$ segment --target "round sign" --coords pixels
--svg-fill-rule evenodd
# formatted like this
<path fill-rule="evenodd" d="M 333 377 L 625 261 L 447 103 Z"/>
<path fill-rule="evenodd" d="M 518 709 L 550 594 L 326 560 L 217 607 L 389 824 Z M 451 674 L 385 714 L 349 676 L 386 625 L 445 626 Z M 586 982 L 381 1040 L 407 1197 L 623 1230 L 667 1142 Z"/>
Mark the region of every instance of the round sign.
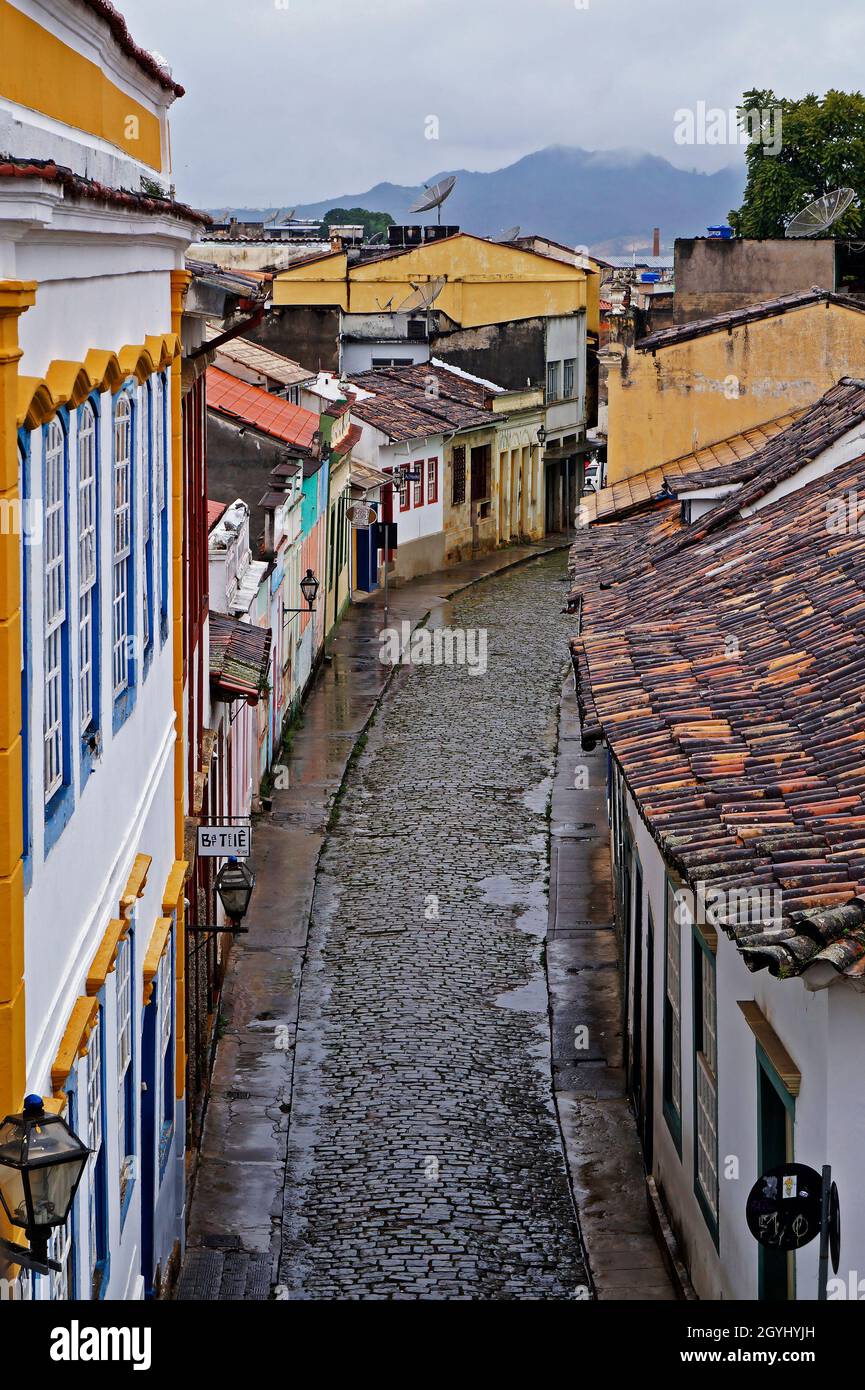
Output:
<path fill-rule="evenodd" d="M 830 1190 L 828 1219 L 829 1231 L 829 1246 L 833 1273 L 837 1274 L 840 1260 L 840 1204 L 836 1182 L 832 1181 Z"/>
<path fill-rule="evenodd" d="M 373 524 L 377 518 L 377 513 L 375 509 L 367 504 L 363 503 L 355 503 L 348 510 L 348 516 L 352 526 L 356 528 L 364 528 Z"/>
<path fill-rule="evenodd" d="M 746 1216 L 748 1226 L 753 1236 L 761 1245 L 784 1251 L 795 1250 L 807 1244 L 820 1233 L 822 1214 L 822 1176 L 813 1169 L 804 1164 L 788 1163 L 768 1170 L 755 1183 L 747 1199 Z"/>

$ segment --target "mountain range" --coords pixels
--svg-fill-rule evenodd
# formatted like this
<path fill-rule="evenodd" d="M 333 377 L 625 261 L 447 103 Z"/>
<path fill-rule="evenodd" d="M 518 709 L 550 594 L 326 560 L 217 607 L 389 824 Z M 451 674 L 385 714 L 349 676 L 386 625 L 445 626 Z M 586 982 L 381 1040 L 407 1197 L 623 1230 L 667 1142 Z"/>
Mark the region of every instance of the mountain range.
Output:
<path fill-rule="evenodd" d="M 712 174 L 680 169 L 661 157 L 634 150 L 592 152 L 575 147 L 553 145 L 532 153 L 497 171 L 449 170 L 434 174 L 427 182 L 436 183 L 448 173 L 457 173 L 457 187 L 442 209 L 442 221 L 480 235 L 496 236 L 518 224 L 524 234 L 538 233 L 569 245 L 587 245 L 597 253 L 620 254 L 651 248 L 652 228 L 660 226 L 662 246 L 670 251 L 676 236 L 702 235 L 710 224 L 725 222 L 729 211 L 741 202 L 745 179 L 745 168 L 728 167 Z M 435 214 L 412 215 L 407 210 L 424 189 L 383 182 L 363 191 L 336 194 L 321 201 L 296 206 L 297 217 L 319 217 L 337 207 L 387 212 L 399 223 L 435 220 Z M 276 209 L 237 208 L 233 215 L 251 220 L 266 217 Z"/>

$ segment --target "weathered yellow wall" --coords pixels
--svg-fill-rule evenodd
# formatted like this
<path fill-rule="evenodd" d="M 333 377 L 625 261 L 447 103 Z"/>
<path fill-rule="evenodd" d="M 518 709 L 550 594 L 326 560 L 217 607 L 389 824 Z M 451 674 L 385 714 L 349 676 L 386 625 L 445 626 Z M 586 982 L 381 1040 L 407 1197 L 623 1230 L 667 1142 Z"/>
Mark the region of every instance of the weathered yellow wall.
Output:
<path fill-rule="evenodd" d="M 725 329 L 651 352 L 630 350 L 619 368 L 612 366 L 609 379 L 608 482 L 612 483 L 757 426 L 815 401 L 844 375 L 861 375 L 865 369 L 865 314 L 833 303 L 818 303 L 765 319 L 753 321 L 729 332 Z"/>
<path fill-rule="evenodd" d="M 434 305 L 465 328 L 531 317 L 566 314 L 587 308 L 587 282 L 595 278 L 579 267 L 463 233 L 437 243 L 432 243 L 397 256 L 351 266 L 346 284 L 346 255 L 340 253 L 288 269 L 275 278 L 273 295 L 275 305 L 338 305 L 350 313 L 372 313 L 396 309 L 412 294 L 412 286 L 447 276 L 447 282 Z"/>
<path fill-rule="evenodd" d="M 162 132 L 159 118 L 120 89 L 94 64 L 5 0 L 0 0 L 0 93 L 9 100 L 53 118 L 90 135 L 101 138 L 156 170 L 162 171 L 167 163 L 162 146 Z"/>

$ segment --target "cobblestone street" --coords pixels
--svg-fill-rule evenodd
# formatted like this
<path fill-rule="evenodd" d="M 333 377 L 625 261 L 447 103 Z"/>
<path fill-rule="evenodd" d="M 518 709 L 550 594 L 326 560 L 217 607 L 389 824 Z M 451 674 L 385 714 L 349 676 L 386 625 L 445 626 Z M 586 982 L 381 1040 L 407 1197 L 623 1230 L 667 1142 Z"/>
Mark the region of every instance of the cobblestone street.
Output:
<path fill-rule="evenodd" d="M 428 625 L 487 630 L 487 672 L 475 675 L 468 666 L 411 666 L 398 670 L 342 791 L 320 865 L 302 983 L 288 1143 L 278 1296 L 292 1298 L 571 1298 L 585 1295 L 585 1275 L 550 1086 L 547 996 L 543 964 L 548 854 L 547 811 L 565 638 L 574 621 L 557 613 L 564 557 L 558 553 L 484 582 L 434 612 Z"/>

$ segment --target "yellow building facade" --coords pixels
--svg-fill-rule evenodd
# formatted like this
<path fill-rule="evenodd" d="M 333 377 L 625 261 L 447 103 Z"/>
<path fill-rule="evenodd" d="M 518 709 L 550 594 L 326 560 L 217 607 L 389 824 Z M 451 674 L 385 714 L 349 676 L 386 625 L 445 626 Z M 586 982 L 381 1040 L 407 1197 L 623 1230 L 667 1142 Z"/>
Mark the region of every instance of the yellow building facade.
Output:
<path fill-rule="evenodd" d="M 292 267 L 276 276 L 273 287 L 274 306 L 334 306 L 350 314 L 371 314 L 396 311 L 417 286 L 441 280 L 445 281 L 434 307 L 464 328 L 538 317 L 551 317 L 586 311 L 588 332 L 598 334 L 598 276 L 587 269 L 516 247 L 459 232 L 451 237 L 367 261 L 351 262 L 346 251 L 337 251 Z"/>
<path fill-rule="evenodd" d="M 767 423 L 780 416 L 812 404 L 844 375 L 857 374 L 865 352 L 865 307 L 822 292 L 797 305 L 768 306 L 761 317 L 753 310 L 743 312 L 742 321 L 725 326 L 695 323 L 652 336 L 624 355 L 618 365 L 611 366 L 608 382 L 609 413 L 607 483 L 611 484 Z"/>

